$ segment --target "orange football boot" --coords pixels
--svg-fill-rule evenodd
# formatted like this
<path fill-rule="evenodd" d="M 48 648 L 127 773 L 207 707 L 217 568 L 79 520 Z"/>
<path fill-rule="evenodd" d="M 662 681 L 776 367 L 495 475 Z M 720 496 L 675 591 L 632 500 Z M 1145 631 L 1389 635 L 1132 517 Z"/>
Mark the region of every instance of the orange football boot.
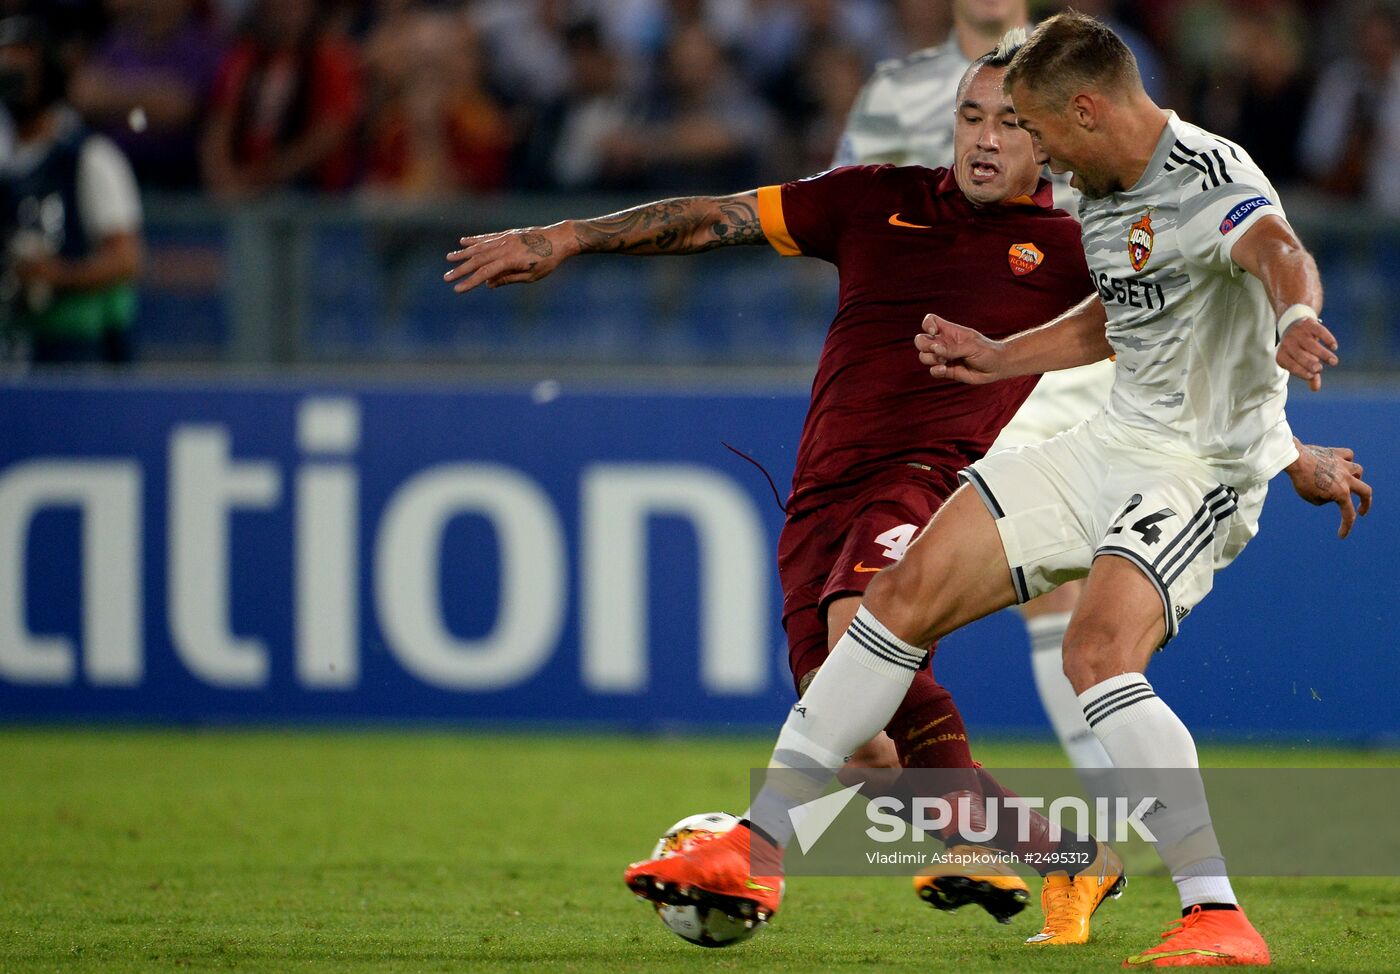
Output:
<path fill-rule="evenodd" d="M 1241 910 L 1204 910 L 1196 906 L 1173 927 L 1162 934 L 1163 942 L 1155 947 L 1129 957 L 1124 962 L 1123 967 L 1264 966 L 1270 964 L 1270 955 L 1266 944 Z"/>
<path fill-rule="evenodd" d="M 1041 899 L 1045 922 L 1041 931 L 1026 940 L 1027 944 L 1050 946 L 1082 944 L 1089 940 L 1091 917 L 1107 897 L 1119 897 L 1126 883 L 1122 861 L 1112 849 L 1100 841 L 1094 861 L 1072 878 L 1065 871 L 1051 872 L 1044 877 Z"/>
<path fill-rule="evenodd" d="M 746 822 L 728 831 L 721 833 L 700 833 L 686 841 L 674 852 L 664 857 L 631 864 L 624 874 L 625 883 L 637 895 L 658 904 L 684 905 L 689 904 L 716 909 L 729 916 L 764 923 L 776 913 L 782 897 L 781 851 L 763 838 L 755 835 Z"/>
<path fill-rule="evenodd" d="M 928 904 L 938 909 L 951 912 L 967 904 L 979 905 L 1001 923 L 1007 923 L 1026 906 L 1031 897 L 1023 879 L 1001 860 L 996 849 L 960 844 L 947 847 L 947 852 L 954 861 L 940 862 L 912 879 L 916 894 Z"/>

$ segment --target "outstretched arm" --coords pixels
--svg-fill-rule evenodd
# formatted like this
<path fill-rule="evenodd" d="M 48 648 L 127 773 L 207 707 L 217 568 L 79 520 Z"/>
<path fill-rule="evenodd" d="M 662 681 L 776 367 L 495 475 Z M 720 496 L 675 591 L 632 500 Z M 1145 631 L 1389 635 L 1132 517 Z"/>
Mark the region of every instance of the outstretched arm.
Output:
<path fill-rule="evenodd" d="M 914 338 L 920 359 L 936 378 L 949 378 L 969 384 L 982 384 L 1021 375 L 1038 374 L 1097 362 L 1112 355 L 1112 350 L 1105 336 L 1106 314 L 1098 295 L 1091 295 L 1067 312 L 1045 325 L 1023 332 L 1001 341 L 990 339 L 973 329 L 947 321 L 935 315 L 926 316 L 923 323 L 924 333 Z"/>
<path fill-rule="evenodd" d="M 448 254 L 447 259 L 457 265 L 443 276 L 460 294 L 486 283 L 489 287 L 540 280 L 569 257 L 583 253 L 620 253 L 640 255 L 673 255 L 698 253 L 724 246 L 760 244 L 766 241 L 759 218 L 757 190 L 723 197 L 689 197 L 657 201 L 609 215 L 586 220 L 568 220 L 545 227 L 534 227 L 460 238 L 461 248 Z"/>
<path fill-rule="evenodd" d="M 1276 355 L 1276 362 L 1291 374 L 1307 381 L 1312 392 L 1320 389 L 1323 366 L 1338 365 L 1336 338 L 1318 320 L 1323 298 L 1322 286 L 1315 262 L 1287 222 L 1276 215 L 1262 217 L 1235 245 L 1230 259 L 1263 283 L 1283 332 Z"/>

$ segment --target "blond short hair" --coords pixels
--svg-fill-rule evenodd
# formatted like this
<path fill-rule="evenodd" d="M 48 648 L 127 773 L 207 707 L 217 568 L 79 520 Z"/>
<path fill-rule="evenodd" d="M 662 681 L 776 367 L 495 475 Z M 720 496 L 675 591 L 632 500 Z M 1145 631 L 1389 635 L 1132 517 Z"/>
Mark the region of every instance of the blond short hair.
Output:
<path fill-rule="evenodd" d="M 1122 93 L 1140 92 L 1142 84 L 1135 57 L 1119 37 L 1107 26 L 1095 18 L 1071 10 L 1056 15 L 1043 22 L 1017 51 L 1008 68 L 1004 83 L 1008 91 L 1016 84 L 1026 84 L 1046 107 L 1059 111 L 1079 90 L 1094 89 Z"/>

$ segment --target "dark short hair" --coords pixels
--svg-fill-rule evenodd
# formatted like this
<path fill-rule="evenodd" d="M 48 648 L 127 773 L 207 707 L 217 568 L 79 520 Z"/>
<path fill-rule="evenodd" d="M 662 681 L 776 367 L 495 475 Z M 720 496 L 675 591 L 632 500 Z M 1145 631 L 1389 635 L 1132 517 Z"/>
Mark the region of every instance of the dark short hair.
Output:
<path fill-rule="evenodd" d="M 1107 25 L 1096 19 L 1069 9 L 1044 21 L 1012 58 L 1004 82 L 1008 90 L 1016 84 L 1026 84 L 1049 108 L 1060 109 L 1079 90 L 1094 88 L 1122 92 L 1141 91 L 1142 84 L 1135 57 L 1123 42 Z"/>

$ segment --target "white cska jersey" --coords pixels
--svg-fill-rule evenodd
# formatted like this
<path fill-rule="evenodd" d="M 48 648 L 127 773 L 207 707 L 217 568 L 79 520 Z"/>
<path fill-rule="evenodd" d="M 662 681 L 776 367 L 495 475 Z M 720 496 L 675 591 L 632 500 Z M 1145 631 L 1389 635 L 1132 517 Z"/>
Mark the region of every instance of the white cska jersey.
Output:
<path fill-rule="evenodd" d="M 929 168 L 950 167 L 953 163 L 953 124 L 957 83 L 971 63 L 963 54 L 954 36 L 945 43 L 902 58 L 882 62 L 862 89 L 852 109 L 834 162 L 837 166 L 859 164 L 921 165 Z"/>
<path fill-rule="evenodd" d="M 1108 318 L 1107 336 L 1117 355 L 1115 379 L 1103 427 L 1114 441 L 1155 453 L 1203 461 L 1220 482 L 1238 489 L 1267 480 L 1297 458 L 1284 410 L 1288 374 L 1276 364 L 1276 316 L 1261 282 L 1231 261 L 1232 248 L 1258 220 L 1270 214 L 1285 217 L 1275 189 L 1242 148 L 1169 114 L 1167 125 L 1146 170 L 1134 188 L 1099 199 L 1082 199 L 1079 209 L 1085 254 Z"/>

